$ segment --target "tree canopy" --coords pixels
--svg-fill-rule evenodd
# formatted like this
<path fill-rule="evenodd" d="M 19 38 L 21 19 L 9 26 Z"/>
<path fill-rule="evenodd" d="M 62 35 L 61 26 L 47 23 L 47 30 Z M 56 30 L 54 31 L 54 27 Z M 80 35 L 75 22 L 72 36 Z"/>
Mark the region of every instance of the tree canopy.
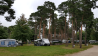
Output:
<path fill-rule="evenodd" d="M 4 16 L 3 15 L 7 12 L 9 15 L 10 16 L 5 16 L 5 17 L 7 21 L 11 21 L 12 19 L 16 19 L 15 18 L 14 14 L 15 16 L 15 12 L 11 7 L 14 2 L 14 0 L 0 0 L 0 15 Z"/>
<path fill-rule="evenodd" d="M 7 39 L 8 38 L 8 34 L 7 29 L 6 27 L 0 26 L 0 39 Z M 6 29 L 7 30 L 4 29 L 5 27 Z"/>
<path fill-rule="evenodd" d="M 12 38 L 19 40 L 22 40 L 23 42 L 29 40 L 30 40 L 30 38 L 32 34 L 32 33 L 28 25 L 27 26 L 27 21 L 23 13 L 21 17 L 20 15 L 20 17 L 16 22 L 17 25 L 15 26 L 12 32 Z"/>

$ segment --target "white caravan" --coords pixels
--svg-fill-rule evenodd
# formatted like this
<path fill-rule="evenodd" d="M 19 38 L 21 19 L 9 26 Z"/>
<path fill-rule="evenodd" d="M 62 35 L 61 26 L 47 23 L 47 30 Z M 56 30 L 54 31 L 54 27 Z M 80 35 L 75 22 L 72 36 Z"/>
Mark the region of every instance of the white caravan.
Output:
<path fill-rule="evenodd" d="M 0 47 L 16 47 L 18 44 L 15 39 L 0 39 Z"/>
<path fill-rule="evenodd" d="M 45 45 L 50 46 L 50 43 L 48 39 L 44 38 L 42 39 L 40 39 L 34 40 L 34 45 L 37 46 L 47 46 Z"/>

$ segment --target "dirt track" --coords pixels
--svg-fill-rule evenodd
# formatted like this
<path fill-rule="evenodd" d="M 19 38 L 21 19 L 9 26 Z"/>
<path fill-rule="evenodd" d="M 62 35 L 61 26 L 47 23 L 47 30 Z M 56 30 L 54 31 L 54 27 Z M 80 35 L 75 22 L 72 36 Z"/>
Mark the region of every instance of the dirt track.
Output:
<path fill-rule="evenodd" d="M 98 56 L 98 46 L 94 46 L 91 48 L 87 49 L 87 50 L 76 53 L 72 54 L 64 55 L 67 56 Z"/>

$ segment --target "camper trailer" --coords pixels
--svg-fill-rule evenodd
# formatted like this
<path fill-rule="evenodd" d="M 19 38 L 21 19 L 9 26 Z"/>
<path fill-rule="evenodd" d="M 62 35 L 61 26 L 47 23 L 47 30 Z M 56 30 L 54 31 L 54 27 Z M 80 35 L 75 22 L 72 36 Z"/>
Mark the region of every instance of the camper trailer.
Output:
<path fill-rule="evenodd" d="M 0 39 L 0 47 L 16 47 L 18 44 L 15 39 Z"/>

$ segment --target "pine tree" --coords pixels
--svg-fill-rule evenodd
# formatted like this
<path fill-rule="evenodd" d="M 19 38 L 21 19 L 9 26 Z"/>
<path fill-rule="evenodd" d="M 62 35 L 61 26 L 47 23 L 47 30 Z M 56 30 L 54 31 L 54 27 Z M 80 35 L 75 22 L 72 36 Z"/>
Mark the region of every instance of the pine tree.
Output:
<path fill-rule="evenodd" d="M 3 16 L 4 16 L 4 15 L 6 11 L 9 15 L 10 16 L 5 16 L 5 17 L 7 21 L 12 21 L 10 20 L 15 19 L 15 15 L 14 17 L 15 12 L 11 7 L 14 2 L 14 0 L 1 0 L 0 3 L 0 15 Z"/>
<path fill-rule="evenodd" d="M 32 36 L 31 29 L 28 27 L 27 22 L 27 21 L 23 13 L 21 17 L 20 15 L 20 17 L 16 22 L 17 25 L 15 26 L 13 30 L 11 35 L 12 37 L 13 38 L 18 40 L 22 40 L 22 42 L 27 42 L 27 40 L 30 40 L 31 34 Z"/>

